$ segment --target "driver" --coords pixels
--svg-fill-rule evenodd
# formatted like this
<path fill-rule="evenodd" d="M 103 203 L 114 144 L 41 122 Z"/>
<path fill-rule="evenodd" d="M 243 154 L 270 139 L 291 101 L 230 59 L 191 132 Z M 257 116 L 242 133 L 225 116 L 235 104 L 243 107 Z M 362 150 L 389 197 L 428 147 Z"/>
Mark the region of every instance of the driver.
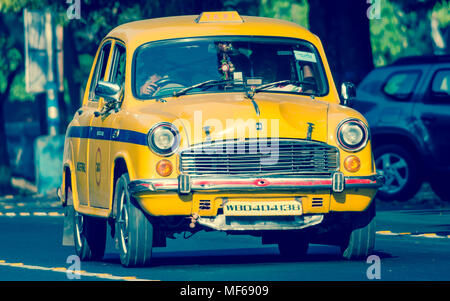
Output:
<path fill-rule="evenodd" d="M 153 95 L 157 93 L 161 88 L 158 84 L 158 82 L 163 80 L 164 79 L 168 79 L 168 75 L 162 75 L 155 73 L 149 77 L 141 87 L 140 90 L 140 94 L 143 95 Z"/>

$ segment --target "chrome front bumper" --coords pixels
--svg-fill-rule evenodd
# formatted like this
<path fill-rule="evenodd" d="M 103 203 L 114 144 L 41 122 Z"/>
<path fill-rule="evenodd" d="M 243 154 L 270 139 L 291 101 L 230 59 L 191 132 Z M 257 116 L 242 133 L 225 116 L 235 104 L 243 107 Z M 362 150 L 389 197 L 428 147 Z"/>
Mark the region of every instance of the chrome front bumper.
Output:
<path fill-rule="evenodd" d="M 134 195 L 142 193 L 157 192 L 176 192 L 180 194 L 187 194 L 198 191 L 224 191 L 237 190 L 259 192 L 257 191 L 291 190 L 329 189 L 334 192 L 342 192 L 346 189 L 357 188 L 372 188 L 376 189 L 380 187 L 384 184 L 384 177 L 378 174 L 364 177 L 346 177 L 340 172 L 336 172 L 330 177 L 262 177 L 258 178 L 232 177 L 190 177 L 185 175 L 181 175 L 177 178 L 163 179 L 143 179 L 131 181 L 128 187 L 131 194 Z"/>

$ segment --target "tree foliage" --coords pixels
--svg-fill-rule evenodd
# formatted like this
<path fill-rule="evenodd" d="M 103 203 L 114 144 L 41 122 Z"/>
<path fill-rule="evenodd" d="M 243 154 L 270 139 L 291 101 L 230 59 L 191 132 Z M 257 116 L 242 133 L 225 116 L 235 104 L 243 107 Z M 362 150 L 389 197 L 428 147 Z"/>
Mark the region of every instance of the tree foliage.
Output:
<path fill-rule="evenodd" d="M 191 0 L 81 0 L 81 19 L 71 19 L 67 18 L 67 10 L 71 4 L 64 0 L 0 0 L 0 137 L 4 142 L 3 102 L 11 96 L 29 99 L 33 97 L 24 93 L 23 68 L 24 63 L 23 46 L 23 10 L 50 10 L 64 28 L 65 81 L 68 116 L 62 120 L 67 122 L 80 104 L 81 96 L 99 42 L 111 29 L 121 24 L 136 20 L 167 16 L 198 14 L 203 11 L 235 10 L 244 15 L 257 15 L 282 19 L 294 22 L 308 28 L 322 39 L 330 64 L 338 82 L 345 78 L 357 82 L 373 67 L 390 63 L 401 56 L 433 53 L 435 46 L 431 36 L 431 16 L 438 21 L 440 28 L 450 27 L 450 0 L 338 0 L 209 0 L 205 1 Z M 380 4 L 379 17 L 368 19 L 366 10 L 370 4 L 376 2 Z M 6 144 L 1 144 L 0 149 L 0 169 L 2 174 L 8 174 L 5 170 Z M 79 0 L 72 0 L 73 4 Z"/>

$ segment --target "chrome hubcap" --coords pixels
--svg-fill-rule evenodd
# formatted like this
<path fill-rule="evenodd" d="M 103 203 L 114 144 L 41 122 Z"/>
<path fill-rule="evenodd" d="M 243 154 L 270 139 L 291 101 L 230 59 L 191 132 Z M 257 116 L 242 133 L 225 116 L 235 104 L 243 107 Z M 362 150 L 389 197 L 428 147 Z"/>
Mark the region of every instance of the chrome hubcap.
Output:
<path fill-rule="evenodd" d="M 377 158 L 376 163 L 377 170 L 381 170 L 385 177 L 385 183 L 379 190 L 389 194 L 394 194 L 402 190 L 405 186 L 409 178 L 409 169 L 406 161 L 400 156 L 394 153 L 386 153 Z"/>
<path fill-rule="evenodd" d="M 76 242 L 78 246 L 81 246 L 82 244 L 82 239 L 81 239 L 83 232 L 83 224 L 84 222 L 83 215 L 77 212 L 75 212 L 75 226 Z"/>
<path fill-rule="evenodd" d="M 118 223 L 119 233 L 119 242 L 123 253 L 125 254 L 127 253 L 128 231 L 128 214 L 127 209 L 125 203 L 125 192 L 123 192 L 121 198 L 119 211 L 117 223 Z"/>

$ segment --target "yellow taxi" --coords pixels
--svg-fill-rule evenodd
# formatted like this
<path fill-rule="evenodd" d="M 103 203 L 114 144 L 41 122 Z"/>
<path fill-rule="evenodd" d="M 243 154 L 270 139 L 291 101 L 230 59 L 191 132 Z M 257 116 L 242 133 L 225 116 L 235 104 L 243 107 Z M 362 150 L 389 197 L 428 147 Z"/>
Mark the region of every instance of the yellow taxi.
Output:
<path fill-rule="evenodd" d="M 99 46 L 86 87 L 83 103 L 68 127 L 65 140 L 62 181 L 60 197 L 66 209 L 64 244 L 73 244 L 81 260 L 100 260 L 104 254 L 108 223 L 124 266 L 142 266 L 152 263 L 152 248 L 165 246 L 167 238 L 174 238 L 177 233 L 193 234 L 201 230 L 260 236 L 263 244 L 278 244 L 281 255 L 291 258 L 304 257 L 310 243 L 340 245 L 344 259 L 364 258 L 373 251 L 375 236 L 374 222 L 375 210 L 374 197 L 384 178 L 375 171 L 368 125 L 362 114 L 346 106 L 354 94 L 354 86 L 347 82 L 342 85 L 341 96 L 337 92 L 320 39 L 304 28 L 293 23 L 268 18 L 241 16 L 236 12 L 205 12 L 198 16 L 171 17 L 138 21 L 118 26 L 105 37 Z"/>

